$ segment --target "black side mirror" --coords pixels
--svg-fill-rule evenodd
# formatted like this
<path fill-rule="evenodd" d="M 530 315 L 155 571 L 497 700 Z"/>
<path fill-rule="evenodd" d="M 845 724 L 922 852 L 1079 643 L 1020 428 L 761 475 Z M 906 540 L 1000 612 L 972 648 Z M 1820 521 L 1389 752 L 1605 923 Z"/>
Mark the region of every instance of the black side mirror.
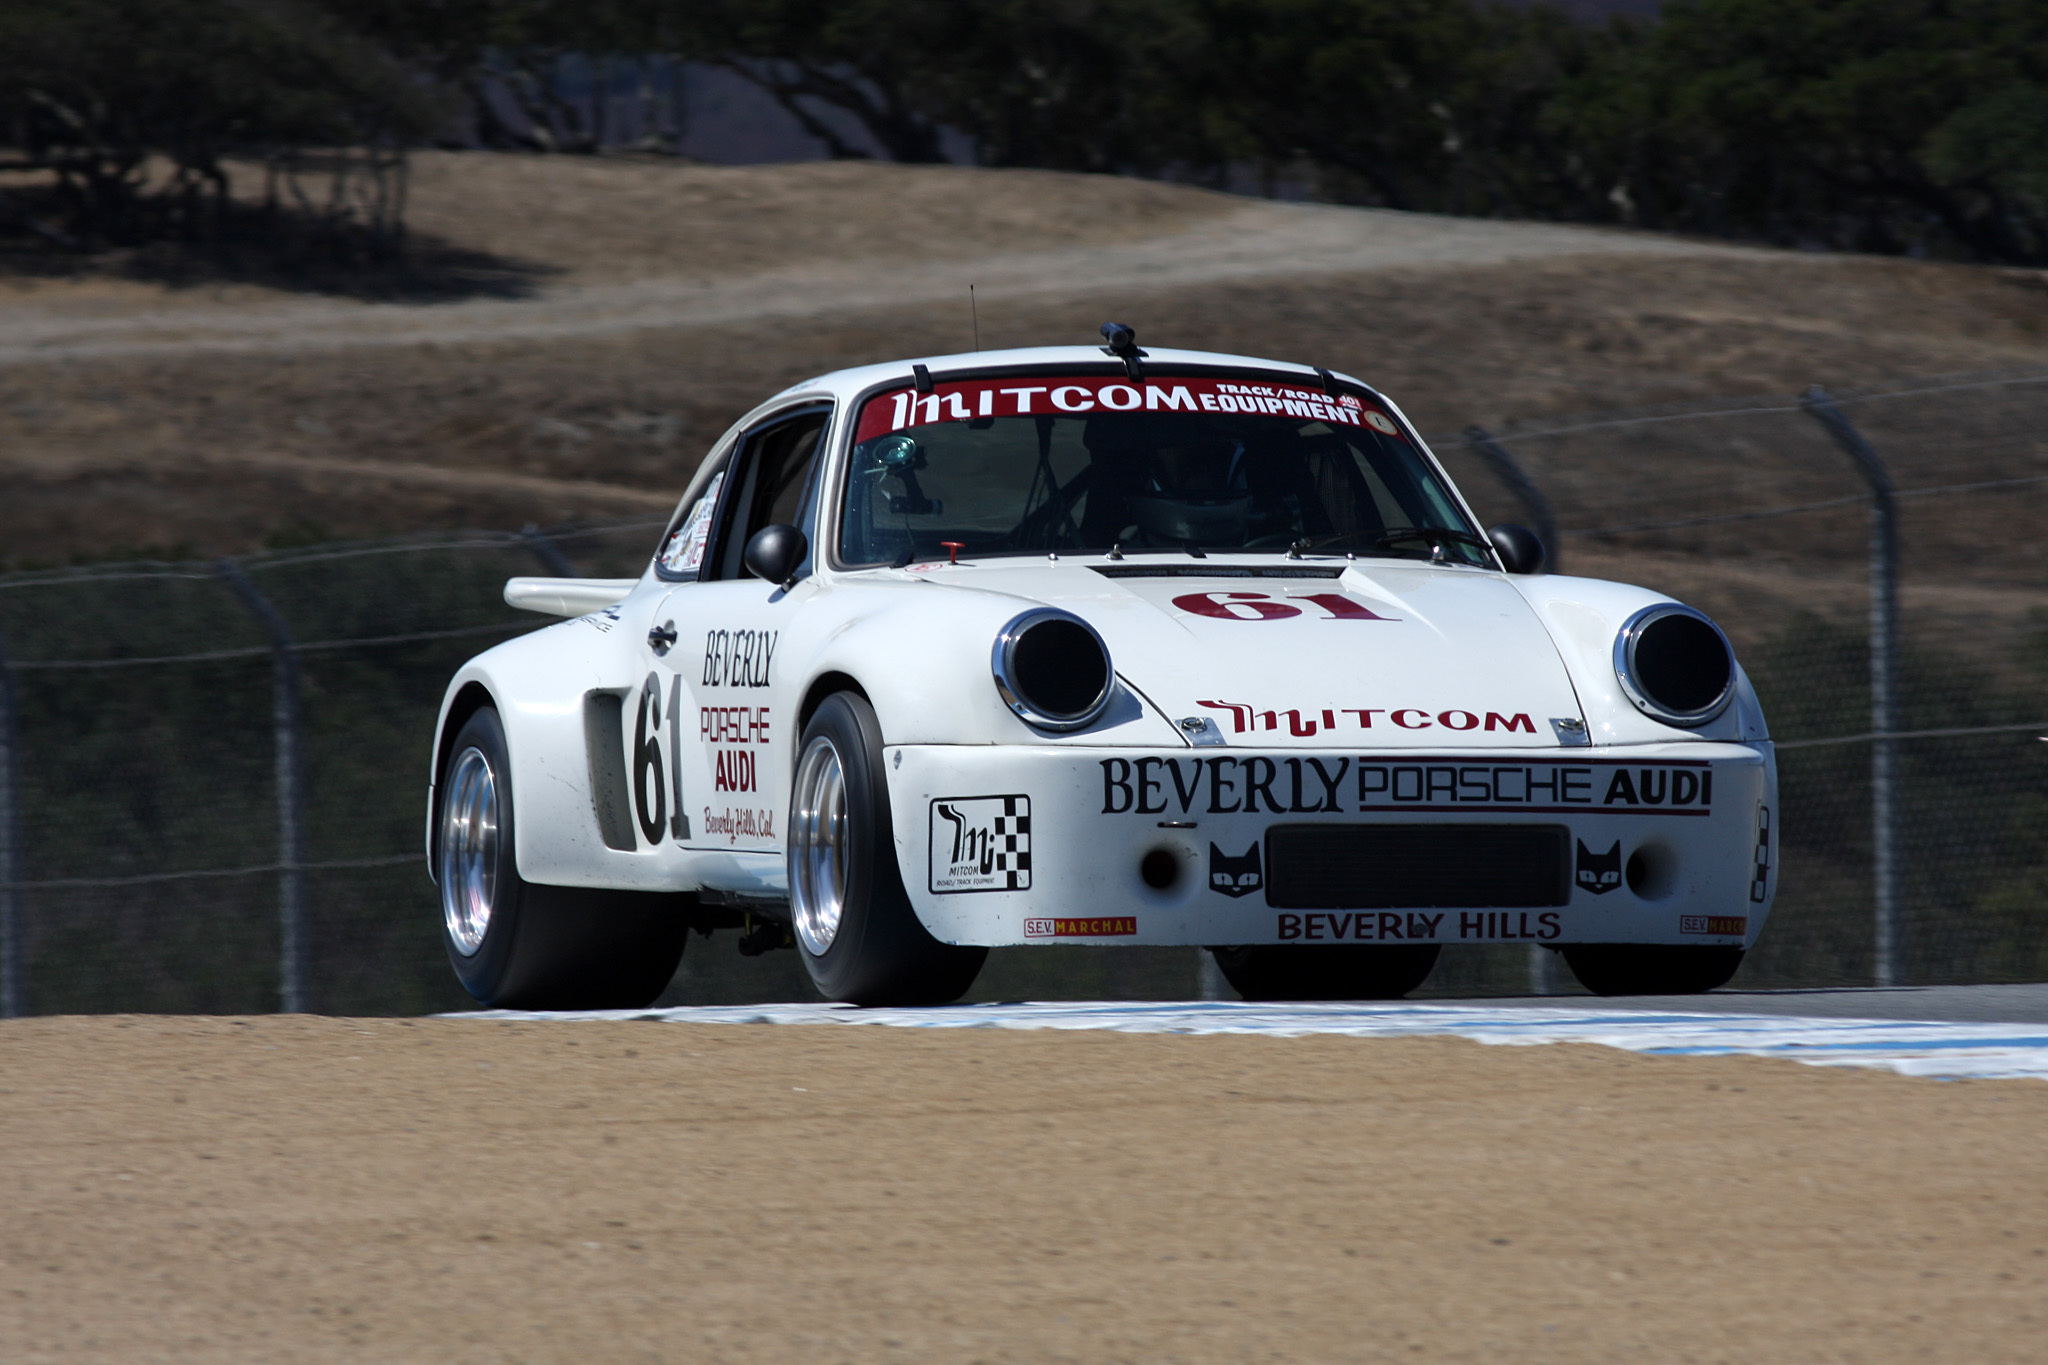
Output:
<path fill-rule="evenodd" d="M 1545 565 L 1546 550 L 1538 536 L 1526 527 L 1510 523 L 1493 526 L 1488 532 L 1488 537 L 1507 572 L 1517 574 L 1531 574 L 1539 572 Z"/>
<path fill-rule="evenodd" d="M 791 586 L 808 550 L 807 538 L 797 527 L 784 524 L 771 524 L 756 532 L 748 541 L 743 552 L 743 565 L 751 574 L 787 589 Z"/>

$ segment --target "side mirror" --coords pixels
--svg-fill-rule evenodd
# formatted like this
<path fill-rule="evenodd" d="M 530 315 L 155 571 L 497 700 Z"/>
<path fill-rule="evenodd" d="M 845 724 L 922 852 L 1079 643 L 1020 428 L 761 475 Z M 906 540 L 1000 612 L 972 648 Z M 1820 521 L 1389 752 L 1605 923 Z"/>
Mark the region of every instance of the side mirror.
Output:
<path fill-rule="evenodd" d="M 1532 574 L 1541 571 L 1546 562 L 1546 549 L 1535 533 L 1525 527 L 1510 523 L 1493 526 L 1488 532 L 1488 537 L 1507 572 L 1515 574 Z"/>
<path fill-rule="evenodd" d="M 748 541 L 743 552 L 743 565 L 749 572 L 762 579 L 785 588 L 791 586 L 808 550 L 807 538 L 797 527 L 784 524 L 771 524 L 756 532 Z"/>

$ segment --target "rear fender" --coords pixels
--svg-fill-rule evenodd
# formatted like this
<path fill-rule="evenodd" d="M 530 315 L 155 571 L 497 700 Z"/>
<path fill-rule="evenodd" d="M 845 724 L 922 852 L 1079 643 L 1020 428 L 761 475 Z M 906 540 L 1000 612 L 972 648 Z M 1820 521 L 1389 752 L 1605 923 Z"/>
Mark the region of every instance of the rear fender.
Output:
<path fill-rule="evenodd" d="M 515 825 L 515 861 L 521 878 L 537 884 L 670 891 L 673 875 L 658 852 L 635 849 L 628 824 L 624 738 L 619 718 L 636 662 L 615 631 L 595 632 L 586 617 L 535 631 L 475 656 L 458 671 L 447 688 L 438 721 L 429 796 L 427 844 L 430 867 L 435 859 L 434 793 L 450 760 L 454 736 L 480 705 L 494 706 L 503 722 L 511 766 L 510 781 L 518 815 Z"/>

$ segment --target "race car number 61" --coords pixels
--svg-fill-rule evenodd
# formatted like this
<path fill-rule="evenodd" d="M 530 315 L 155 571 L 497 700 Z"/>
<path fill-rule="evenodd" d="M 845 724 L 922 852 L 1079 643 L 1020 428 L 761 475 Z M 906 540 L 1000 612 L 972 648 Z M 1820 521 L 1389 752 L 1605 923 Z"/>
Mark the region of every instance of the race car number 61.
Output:
<path fill-rule="evenodd" d="M 1378 615 L 1360 603 L 1338 593 L 1306 594 L 1279 600 L 1260 592 L 1213 591 L 1183 595 L 1171 599 L 1175 607 L 1190 613 L 1223 620 L 1277 620 L 1303 615 L 1303 608 L 1294 603 L 1312 603 L 1328 614 L 1322 619 L 1376 621 L 1398 620 Z"/>
<path fill-rule="evenodd" d="M 637 817 L 642 835 L 651 843 L 661 843 L 665 825 L 672 838 L 683 838 L 683 798 L 681 772 L 681 675 L 673 677 L 668 704 L 669 752 L 668 773 L 663 773 L 664 762 L 660 739 L 663 720 L 660 678 L 651 671 L 645 682 L 635 721 L 631 772 Z M 672 817 L 667 796 L 672 783 L 675 795 Z"/>

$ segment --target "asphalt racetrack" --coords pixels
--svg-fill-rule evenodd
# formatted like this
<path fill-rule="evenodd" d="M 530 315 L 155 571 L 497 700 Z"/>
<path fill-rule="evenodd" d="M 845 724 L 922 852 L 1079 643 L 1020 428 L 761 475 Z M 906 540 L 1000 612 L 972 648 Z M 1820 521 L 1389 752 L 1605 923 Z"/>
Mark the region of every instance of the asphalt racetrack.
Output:
<path fill-rule="evenodd" d="M 1216 1361 L 1737 1362 L 2039 1361 L 2048 1314 L 2048 1087 L 2038 1079 L 1928 1079 L 2033 1074 L 2043 988 L 1976 992 L 1808 993 L 1629 1003 L 1576 999 L 1286 1007 L 1218 1003 L 988 1006 L 894 1013 L 772 1005 L 637 1018 L 48 1017 L 0 1022 L 0 1362 Z M 1971 1017 L 1978 1009 L 2034 1016 L 2035 1028 Z"/>
<path fill-rule="evenodd" d="M 1582 997 L 1571 1003 L 1596 1004 L 1603 1009 L 1627 1011 L 1728 1013 L 1904 1021 L 2048 1024 L 2048 983 L 1990 985 L 1752 991 L 1723 990 L 1696 996 L 1642 997 L 1592 1001 Z M 1554 1008 L 1566 1001 L 1555 996 L 1479 1000 L 1457 1003 L 1506 1008 Z"/>
<path fill-rule="evenodd" d="M 1664 1055 L 1752 1055 L 1826 1065 L 1871 1067 L 1936 1078 L 2048 1079 L 2048 986 L 2009 986 L 1730 993 L 1701 996 L 1597 1000 L 1550 997 L 1456 1002 L 1253 1004 L 1238 1001 L 989 1003 L 914 1009 L 864 1009 L 816 1003 L 536 1014 L 489 1012 L 456 1018 L 639 1021 L 708 1024 L 839 1024 L 927 1029 L 1104 1030 L 1114 1032 L 1376 1037 L 1451 1036 L 1514 1046 L 1577 1041 Z"/>

